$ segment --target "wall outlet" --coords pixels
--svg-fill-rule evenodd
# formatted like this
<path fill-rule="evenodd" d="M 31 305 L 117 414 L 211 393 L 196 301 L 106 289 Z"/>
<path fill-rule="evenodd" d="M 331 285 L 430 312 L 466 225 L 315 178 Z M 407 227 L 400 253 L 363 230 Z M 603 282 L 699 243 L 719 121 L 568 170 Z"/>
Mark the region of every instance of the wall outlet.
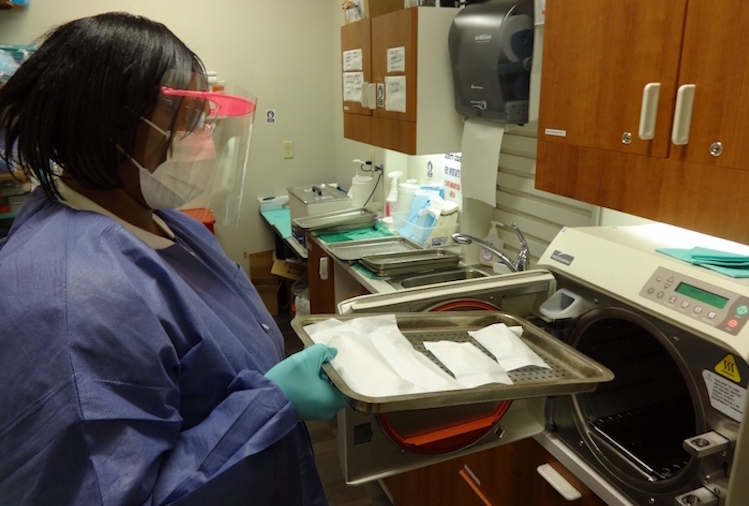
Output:
<path fill-rule="evenodd" d="M 286 159 L 293 159 L 294 157 L 294 145 L 293 141 L 283 141 L 283 158 Z"/>

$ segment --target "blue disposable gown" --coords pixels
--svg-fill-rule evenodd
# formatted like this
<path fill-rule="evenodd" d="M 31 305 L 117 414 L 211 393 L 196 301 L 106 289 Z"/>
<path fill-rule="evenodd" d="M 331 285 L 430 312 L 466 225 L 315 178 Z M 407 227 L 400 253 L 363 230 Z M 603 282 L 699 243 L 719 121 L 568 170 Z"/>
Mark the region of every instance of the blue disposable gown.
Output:
<path fill-rule="evenodd" d="M 206 227 L 176 211 L 157 212 L 175 235 L 174 242 L 159 239 L 168 247 L 154 249 L 119 222 L 100 213 L 74 209 L 59 202 L 49 202 L 39 189 L 29 196 L 0 254 L 0 505 L 273 505 L 326 504 L 307 432 L 285 394 L 263 374 L 283 358 L 283 338 L 242 268 L 228 259 Z"/>

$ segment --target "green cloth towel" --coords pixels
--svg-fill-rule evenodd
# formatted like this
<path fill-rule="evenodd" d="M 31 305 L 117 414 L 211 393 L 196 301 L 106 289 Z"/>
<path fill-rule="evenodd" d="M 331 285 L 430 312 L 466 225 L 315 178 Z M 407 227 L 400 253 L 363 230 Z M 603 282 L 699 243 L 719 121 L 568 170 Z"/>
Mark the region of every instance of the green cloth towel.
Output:
<path fill-rule="evenodd" d="M 659 252 L 689 263 L 707 268 L 719 273 L 736 278 L 749 278 L 749 256 L 728 252 L 699 247 L 689 249 L 663 248 L 655 250 Z"/>

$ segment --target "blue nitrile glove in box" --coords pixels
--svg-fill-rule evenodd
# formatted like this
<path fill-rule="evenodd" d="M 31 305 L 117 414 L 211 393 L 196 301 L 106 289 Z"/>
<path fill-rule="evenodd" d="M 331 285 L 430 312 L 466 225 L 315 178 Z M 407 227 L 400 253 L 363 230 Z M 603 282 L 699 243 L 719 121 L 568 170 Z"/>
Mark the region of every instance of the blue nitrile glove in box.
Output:
<path fill-rule="evenodd" d="M 282 389 L 294 406 L 301 421 L 314 420 L 326 420 L 332 417 L 341 409 L 347 405 L 346 399 L 335 386 L 331 384 L 327 376 L 322 369 L 322 364 L 331 360 L 337 355 L 337 349 L 318 343 L 290 356 L 270 369 L 265 375 Z"/>

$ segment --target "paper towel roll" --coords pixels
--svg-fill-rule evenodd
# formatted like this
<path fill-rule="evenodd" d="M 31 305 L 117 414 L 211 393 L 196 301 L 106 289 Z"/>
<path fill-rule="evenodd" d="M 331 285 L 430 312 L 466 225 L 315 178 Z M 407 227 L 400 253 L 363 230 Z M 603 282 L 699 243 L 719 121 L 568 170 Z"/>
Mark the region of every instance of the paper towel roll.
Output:
<path fill-rule="evenodd" d="M 464 125 L 462 142 L 461 181 L 463 196 L 482 201 L 492 206 L 496 206 L 496 185 L 500 152 L 506 125 L 501 123 L 469 118 Z"/>

